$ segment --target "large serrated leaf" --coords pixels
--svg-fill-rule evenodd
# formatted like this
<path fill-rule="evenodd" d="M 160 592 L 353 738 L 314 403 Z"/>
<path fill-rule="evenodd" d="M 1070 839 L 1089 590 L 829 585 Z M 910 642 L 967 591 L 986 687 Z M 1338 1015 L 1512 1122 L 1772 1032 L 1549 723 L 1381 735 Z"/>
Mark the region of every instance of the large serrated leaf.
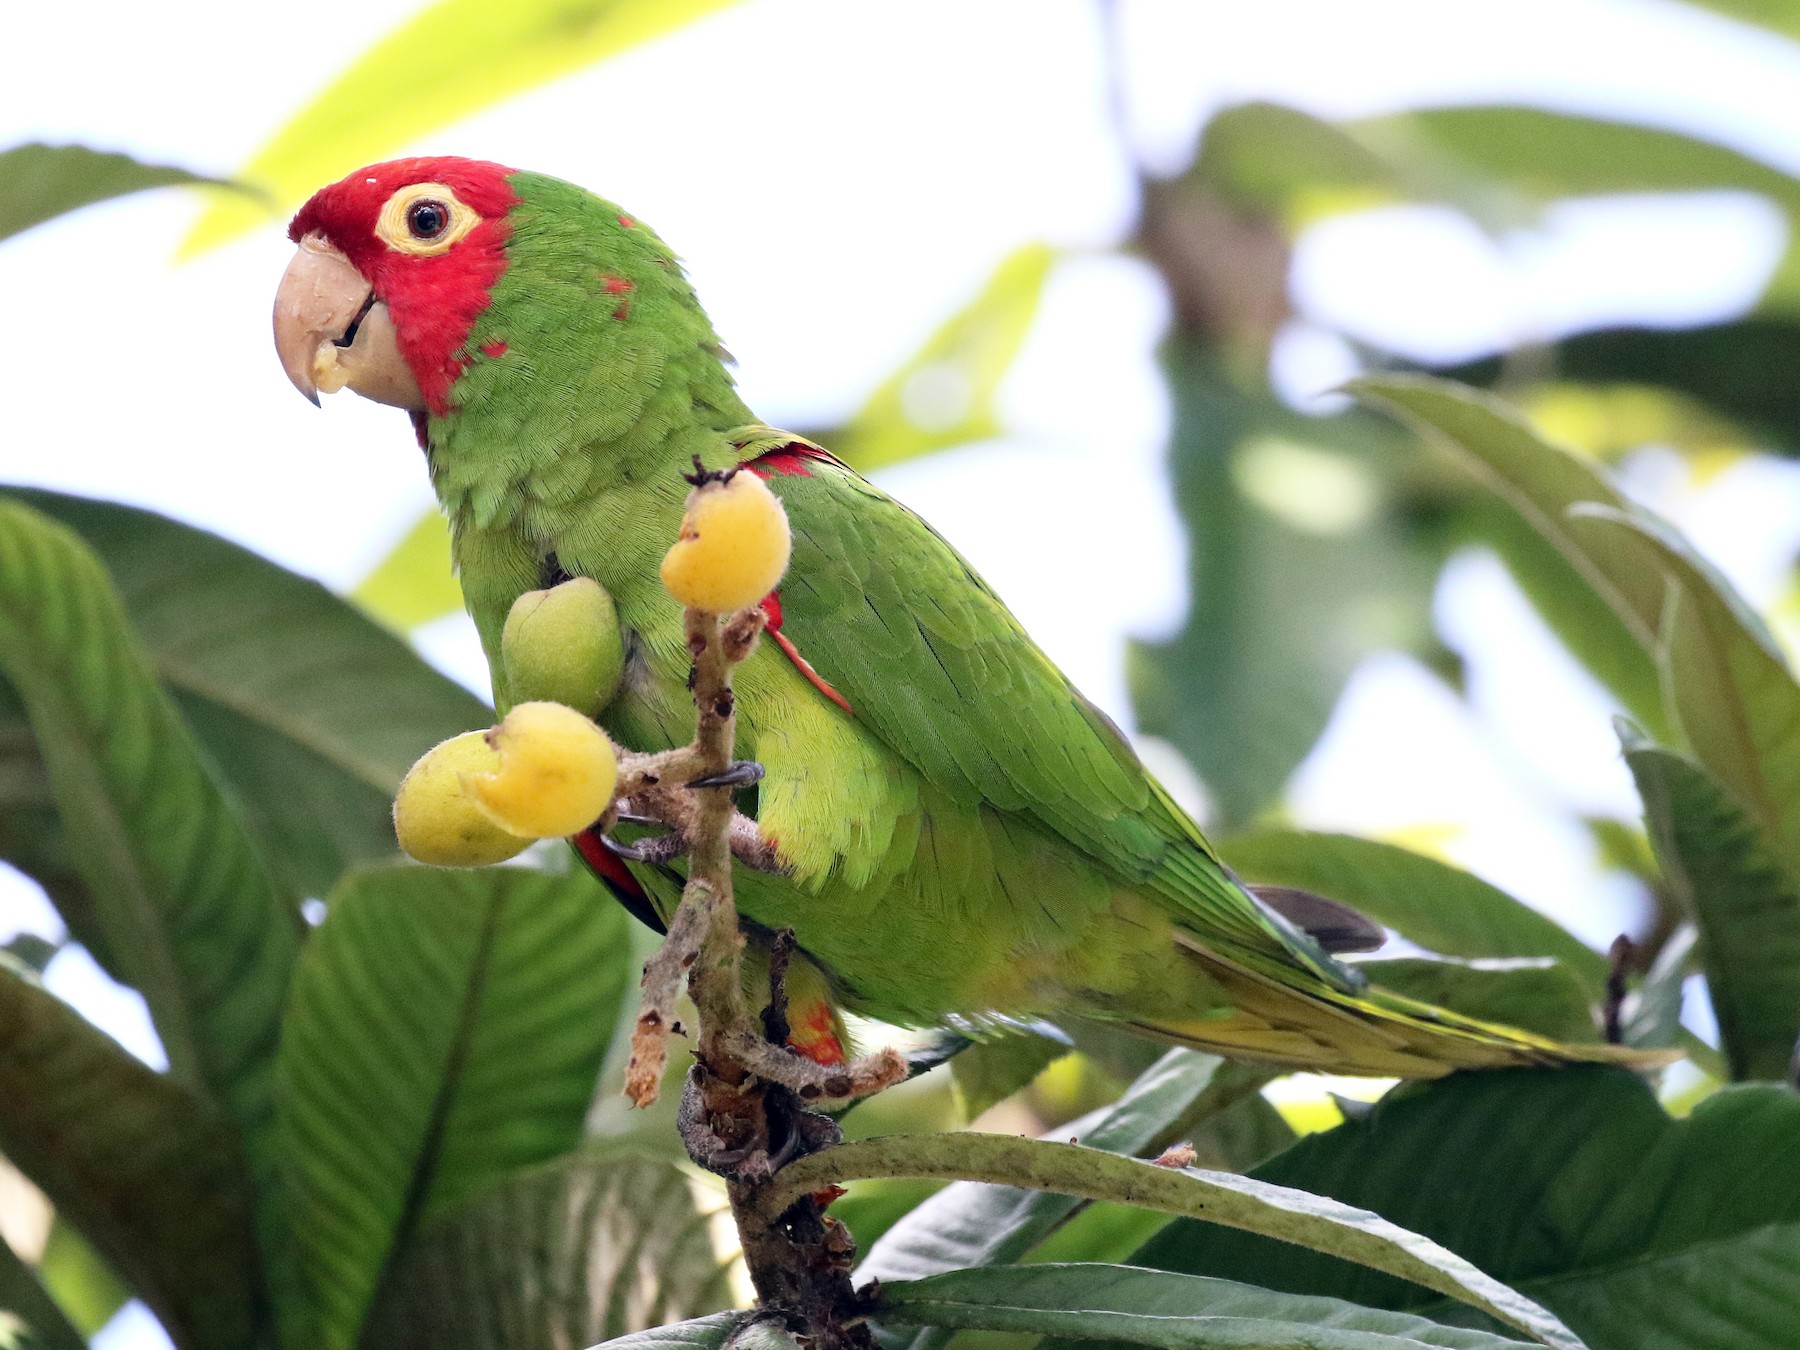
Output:
<path fill-rule="evenodd" d="M 1768 1086 L 1728 1088 L 1702 1102 L 1687 1121 L 1671 1120 L 1642 1081 L 1616 1068 L 1571 1068 L 1457 1075 L 1387 1096 L 1368 1117 L 1305 1139 L 1255 1175 L 1334 1196 L 1436 1239 L 1551 1308 L 1596 1350 L 1788 1350 L 1800 1283 L 1800 1095 Z M 1466 1311 L 1375 1272 L 1203 1224 L 1179 1222 L 1166 1228 L 1132 1259 L 1139 1264 L 1236 1279 L 1462 1322 Z"/>
<path fill-rule="evenodd" d="M 103 200 L 153 188 L 178 185 L 200 185 L 229 188 L 235 185 L 173 166 L 149 165 L 123 153 L 98 151 L 85 146 L 26 143 L 0 151 L 0 239 L 4 239 L 57 216 Z"/>
<path fill-rule="evenodd" d="M 452 1343 L 467 1350 L 566 1350 L 732 1306 L 730 1265 L 715 1248 L 714 1213 L 726 1204 L 716 1193 L 707 1207 L 697 1203 L 696 1184 L 674 1164 L 592 1147 L 501 1183 L 423 1227 L 389 1270 L 363 1336 L 363 1344 L 390 1350 L 429 1350 Z"/>
<path fill-rule="evenodd" d="M 234 791 L 261 846 L 291 893 L 323 895 L 349 864 L 392 857 L 391 798 L 406 769 L 431 745 L 492 720 L 484 703 L 426 665 L 408 646 L 326 589 L 213 534 L 144 509 L 43 491 L 5 490 L 75 530 L 104 561 L 161 680 L 171 690 L 218 771 Z"/>
<path fill-rule="evenodd" d="M 303 1292 L 303 1305 L 283 1308 L 286 1340 L 322 1350 L 345 1350 L 356 1343 L 382 1274 L 422 1223 L 449 1211 L 480 1190 L 567 1151 L 576 1143 L 629 978 L 628 917 L 584 871 L 560 876 L 507 867 L 462 872 L 392 867 L 355 874 L 337 891 L 300 964 L 279 1050 L 281 1179 L 292 1249 L 284 1254 Z"/>
<path fill-rule="evenodd" d="M 1666 882 L 1696 921 L 1701 961 L 1732 1077 L 1787 1080 L 1800 1028 L 1800 891 L 1770 852 L 1760 832 L 1738 804 L 1699 766 L 1628 731 L 1621 735 L 1624 753 L 1644 803 L 1646 821 Z"/>
<path fill-rule="evenodd" d="M 1522 1342 L 1480 1331 L 1450 1328 L 1416 1316 L 1358 1307 L 1338 1300 L 1286 1294 L 1231 1281 L 1100 1264 L 1063 1264 L 954 1271 L 924 1280 L 882 1285 L 875 1308 L 876 1324 L 1033 1333 L 1099 1344 L 1133 1344 L 1176 1350 L 1516 1350 Z"/>
<path fill-rule="evenodd" d="M 274 1045 L 298 942 L 297 919 L 278 902 L 270 877 L 238 814 L 207 774 L 190 733 L 160 688 L 99 561 L 66 528 L 15 502 L 0 501 L 0 668 L 22 697 L 49 774 L 62 826 L 112 957 L 146 999 L 175 1076 L 210 1090 L 244 1134 L 254 1167 L 266 1162 Z"/>
<path fill-rule="evenodd" d="M 1428 950 L 1464 959 L 1549 957 L 1561 963 L 1598 993 L 1606 978 L 1606 961 L 1552 920 L 1476 876 L 1433 858 L 1387 843 L 1340 834 L 1271 829 L 1220 838 L 1214 842 L 1224 860 L 1251 882 L 1299 887 L 1345 903 Z"/>
<path fill-rule="evenodd" d="M 1121 1203 L 1205 1220 L 1206 1225 L 1241 1230 L 1354 1262 L 1419 1285 L 1469 1306 L 1560 1350 L 1578 1350 L 1582 1342 L 1551 1313 L 1440 1244 L 1387 1221 L 1376 1213 L 1337 1202 L 1328 1197 L 1232 1174 L 1170 1167 L 1069 1144 L 969 1132 L 934 1136 L 887 1136 L 841 1145 L 789 1164 L 757 1200 L 770 1217 L 818 1187 L 866 1177 L 967 1178 Z"/>
<path fill-rule="evenodd" d="M 297 204 L 314 190 L 438 128 L 533 87 L 608 58 L 730 4 L 734 0 L 513 0 L 505 5 L 483 0 L 438 0 L 401 24 L 351 65 L 255 152 L 237 176 L 269 193 L 278 209 Z M 203 214 L 181 246 L 189 257 L 231 239 L 268 220 L 267 212 L 237 201 L 220 201 Z"/>
<path fill-rule="evenodd" d="M 149 1069 L 24 973 L 0 958 L 0 1152 L 45 1192 L 63 1218 L 75 1224 L 141 1296 L 182 1350 L 244 1350 L 255 1342 L 266 1319 L 252 1223 L 251 1183 L 240 1141 L 216 1107 L 170 1078 Z"/>

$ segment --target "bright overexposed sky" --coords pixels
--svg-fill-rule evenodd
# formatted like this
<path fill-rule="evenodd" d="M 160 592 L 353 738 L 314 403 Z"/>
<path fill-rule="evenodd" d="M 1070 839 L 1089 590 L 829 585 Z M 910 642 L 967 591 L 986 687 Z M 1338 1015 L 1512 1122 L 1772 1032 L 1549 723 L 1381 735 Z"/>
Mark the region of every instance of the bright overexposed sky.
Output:
<path fill-rule="evenodd" d="M 1151 354 L 1166 312 L 1145 268 L 1109 252 L 1133 215 L 1132 179 L 1110 120 L 1097 8 L 1080 0 L 750 0 L 673 36 L 403 147 L 492 158 L 582 181 L 648 221 L 684 256 L 760 414 L 777 424 L 819 425 L 847 412 L 1017 245 L 1040 238 L 1071 249 L 1003 399 L 1007 437 L 877 475 L 963 549 L 1076 682 L 1128 727 L 1123 639 L 1169 632 L 1184 611 L 1183 538 L 1167 499 L 1162 460 L 1168 413 Z M 269 303 L 290 249 L 278 224 L 184 267 L 169 261 L 197 201 L 175 190 L 103 204 L 0 245 L 0 478 L 143 503 L 219 531 L 340 588 L 353 584 L 432 500 L 404 417 L 344 395 L 314 412 L 286 384 L 268 340 Z M 1245 97 L 1277 98 L 1331 116 L 1377 113 L 1423 103 L 1519 99 L 1703 132 L 1788 169 L 1800 169 L 1800 50 L 1684 6 L 1652 0 L 1260 0 L 1129 0 L 1123 6 L 1132 149 L 1156 168 L 1178 168 L 1206 112 Z M 1359 673 L 1290 796 L 1300 823 L 1378 833 L 1438 831 L 1450 853 L 1603 943 L 1632 917 L 1630 888 L 1596 873 L 1588 843 L 1559 806 L 1629 816 L 1637 810 L 1600 694 L 1557 647 L 1495 562 L 1474 553 L 1453 564 L 1439 599 L 1441 631 L 1472 663 L 1468 705 L 1405 657 L 1380 656 Z M 1330 221 L 1301 241 L 1293 281 L 1303 321 L 1283 342 L 1281 386 L 1303 400 L 1348 374 L 1332 327 L 1425 356 L 1455 357 L 1604 320 L 1689 323 L 1727 316 L 1752 302 L 1785 244 L 1785 221 L 1752 197 L 1711 195 L 1559 205 L 1533 228 L 1496 240 L 1441 209 L 1398 208 Z M 0 54 L 0 142 L 76 140 L 225 174 L 359 51 L 416 8 L 413 0 L 301 9 L 204 0 L 15 7 Z M 1695 488 L 1680 466 L 1651 458 L 1627 477 L 1693 533 L 1756 600 L 1771 600 L 1793 547 L 1800 483 L 1782 466 L 1743 465 Z M 53 964 L 49 981 L 146 1057 L 156 1055 L 138 1004 L 71 951 Z M 57 932 L 54 914 L 18 879 L 0 886 L 0 939 L 18 927 Z M 448 621 L 427 634 L 428 652 L 464 679 L 484 682 L 466 625 Z M 144 1343 L 142 1313 L 108 1330 L 107 1344 Z"/>

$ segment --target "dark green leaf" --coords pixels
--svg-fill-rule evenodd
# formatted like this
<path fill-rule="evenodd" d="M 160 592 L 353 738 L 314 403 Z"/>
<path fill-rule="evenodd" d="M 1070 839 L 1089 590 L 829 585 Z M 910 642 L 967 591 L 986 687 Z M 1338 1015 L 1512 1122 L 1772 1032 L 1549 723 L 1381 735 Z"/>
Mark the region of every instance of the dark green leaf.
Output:
<path fill-rule="evenodd" d="M 1554 1316 L 1449 1250 L 1366 1211 L 1302 1191 L 1231 1174 L 1165 1166 L 1069 1144 L 966 1132 L 931 1136 L 889 1136 L 844 1144 L 789 1163 L 756 1199 L 762 1213 L 774 1217 L 800 1197 L 824 1186 L 865 1177 L 905 1176 L 980 1180 L 1128 1204 L 1206 1220 L 1206 1224 L 1244 1230 L 1343 1258 L 1409 1280 L 1464 1303 L 1553 1346 L 1574 1350 L 1582 1344 Z"/>
<path fill-rule="evenodd" d="M 1792 1343 L 1792 1310 L 1800 1289 L 1800 1095 L 1766 1086 L 1731 1088 L 1706 1099 L 1685 1122 L 1669 1119 L 1643 1082 L 1616 1068 L 1574 1068 L 1465 1074 L 1388 1094 L 1367 1118 L 1306 1139 L 1256 1173 L 1266 1180 L 1328 1194 L 1434 1238 L 1556 1311 L 1596 1350 L 1786 1350 Z M 1282 1289 L 1459 1320 L 1462 1311 L 1387 1276 L 1205 1224 L 1178 1222 L 1164 1230 L 1133 1258 L 1136 1264 L 1262 1282 Z"/>
<path fill-rule="evenodd" d="M 1622 734 L 1624 752 L 1645 805 L 1646 820 L 1667 883 L 1696 921 L 1701 959 L 1733 1078 L 1788 1079 L 1800 1027 L 1800 894 L 1741 807 L 1699 766 L 1636 735 Z"/>
<path fill-rule="evenodd" d="M 713 1210 L 724 1207 L 724 1196 L 713 1194 L 705 1212 L 696 1204 L 695 1183 L 671 1163 L 590 1149 L 513 1177 L 423 1227 L 387 1273 L 362 1342 L 392 1350 L 431 1350 L 452 1344 L 463 1350 L 567 1350 L 732 1305 L 729 1265 L 715 1249 Z"/>
<path fill-rule="evenodd" d="M 110 953 L 145 997 L 175 1076 L 210 1089 L 242 1131 L 260 1178 L 272 1108 L 270 1082 L 279 1018 L 298 944 L 296 918 L 278 903 L 270 878 L 239 816 L 208 775 L 189 732 L 159 687 L 100 563 L 66 528 L 15 502 L 0 500 L 0 668 L 22 696 L 49 773 L 62 824 Z"/>
<path fill-rule="evenodd" d="M 746 1317 L 745 1313 L 719 1313 L 621 1337 L 606 1342 L 593 1350 L 720 1350 L 729 1336 Z"/>
<path fill-rule="evenodd" d="M 152 188 L 174 185 L 235 186 L 218 179 L 201 176 L 180 168 L 145 164 L 126 154 L 97 151 L 81 145 L 54 146 L 28 142 L 0 152 L 0 240 L 59 215 L 99 201 Z"/>
<path fill-rule="evenodd" d="M 1347 835 L 1286 830 L 1265 830 L 1215 840 L 1223 859 L 1250 882 L 1301 887 L 1347 904 L 1421 946 L 1444 955 L 1468 959 L 1549 957 L 1560 963 L 1596 993 L 1605 985 L 1606 961 L 1550 919 L 1476 876 L 1433 858 L 1393 845 Z"/>
<path fill-rule="evenodd" d="M 1175 1350 L 1414 1350 L 1421 1346 L 1448 1350 L 1514 1350 L 1522 1342 L 1478 1331 L 1454 1329 L 1411 1315 L 1361 1308 L 1336 1300 L 1283 1294 L 1246 1284 L 1110 1265 L 1063 1264 L 954 1271 L 927 1279 L 882 1285 L 875 1313 L 878 1324 L 1011 1331 Z"/>
<path fill-rule="evenodd" d="M 441 127 L 512 96 L 664 34 L 728 4 L 732 0 L 519 0 L 499 6 L 484 0 L 438 0 L 402 23 L 365 53 L 272 136 L 243 167 L 241 179 L 268 189 L 278 209 L 298 203 L 319 187 Z M 212 205 L 183 242 L 182 252 L 191 255 L 225 242 L 264 222 L 268 213 L 228 199 Z"/>
<path fill-rule="evenodd" d="M 328 916 L 301 957 L 279 1053 L 281 1162 L 294 1267 L 305 1303 L 283 1309 L 291 1343 L 327 1350 L 353 1347 L 383 1271 L 418 1226 L 518 1171 L 561 1155 L 575 1144 L 629 979 L 628 917 L 584 871 L 560 877 L 511 867 L 462 872 L 394 867 L 355 874 L 332 896 Z"/>
<path fill-rule="evenodd" d="M 410 765 L 435 743 L 493 720 L 485 704 L 427 666 L 401 641 L 322 587 L 207 532 L 140 509 L 59 494 L 8 490 L 77 531 L 106 563 L 160 678 L 175 694 L 208 755 L 244 806 L 252 828 L 292 894 L 323 895 L 351 863 L 390 858 L 395 850 L 390 816 L 393 791 Z"/>
<path fill-rule="evenodd" d="M 973 1120 L 987 1109 L 1031 1083 L 1046 1066 L 1072 1052 L 1070 1044 L 1027 1031 L 1009 1032 L 976 1042 L 961 1051 L 950 1061 L 952 1076 L 966 1119 Z"/>
<path fill-rule="evenodd" d="M 242 1350 L 253 1343 L 264 1317 L 251 1216 L 251 1184 L 240 1141 L 215 1107 L 168 1077 L 150 1070 L 18 968 L 0 961 L 0 1151 L 48 1196 L 61 1216 L 81 1231 L 144 1299 L 182 1350 Z"/>

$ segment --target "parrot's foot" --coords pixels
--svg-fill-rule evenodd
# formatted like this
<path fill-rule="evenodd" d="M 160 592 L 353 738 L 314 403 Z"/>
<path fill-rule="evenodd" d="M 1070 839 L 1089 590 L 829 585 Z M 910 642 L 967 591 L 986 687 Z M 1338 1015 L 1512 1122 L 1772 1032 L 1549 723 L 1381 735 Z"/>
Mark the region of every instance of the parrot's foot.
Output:
<path fill-rule="evenodd" d="M 762 837 L 756 821 L 737 812 L 728 826 L 728 841 L 735 860 L 754 870 L 777 873 L 785 870 L 772 843 Z M 627 846 L 603 834 L 602 840 L 610 851 L 625 860 L 656 865 L 665 864 L 690 852 L 692 843 L 685 829 L 678 827 Z M 633 823 L 667 823 L 663 818 L 622 811 L 616 819 Z"/>

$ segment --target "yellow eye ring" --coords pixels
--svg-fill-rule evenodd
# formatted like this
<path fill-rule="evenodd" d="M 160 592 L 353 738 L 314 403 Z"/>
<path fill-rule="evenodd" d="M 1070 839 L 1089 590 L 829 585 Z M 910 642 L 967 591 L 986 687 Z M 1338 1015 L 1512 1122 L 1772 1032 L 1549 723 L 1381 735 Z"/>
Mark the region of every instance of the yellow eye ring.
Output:
<path fill-rule="evenodd" d="M 441 183 L 417 183 L 399 189 L 384 204 L 375 227 L 376 236 L 392 248 L 415 257 L 431 257 L 444 254 L 480 223 L 480 215 L 459 200 L 451 187 Z"/>

